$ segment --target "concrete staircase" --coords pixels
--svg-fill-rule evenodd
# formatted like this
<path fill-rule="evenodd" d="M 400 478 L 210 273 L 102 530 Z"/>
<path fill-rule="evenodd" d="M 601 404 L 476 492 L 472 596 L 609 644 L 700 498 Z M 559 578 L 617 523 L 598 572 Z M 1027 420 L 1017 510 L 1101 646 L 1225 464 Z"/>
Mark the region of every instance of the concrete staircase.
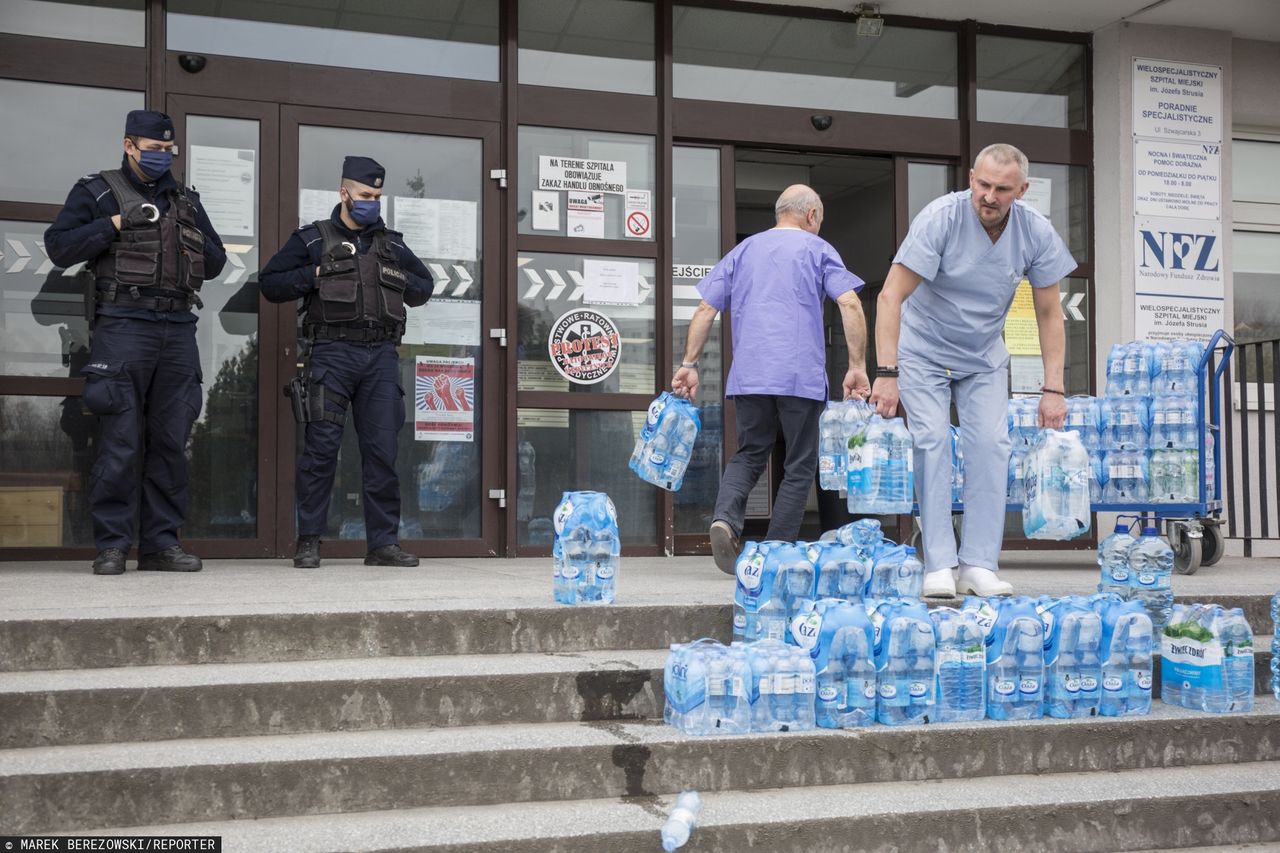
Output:
<path fill-rule="evenodd" d="M 266 612 L 203 616 L 161 611 L 154 615 L 0 620 L 0 834 L 69 833 L 219 835 L 227 851 L 653 851 L 672 795 L 687 787 L 702 791 L 705 806 L 689 851 L 1004 850 L 1133 850 L 1280 843 L 1280 706 L 1267 694 L 1250 714 L 1213 716 L 1160 706 L 1147 718 L 950 725 L 690 739 L 661 724 L 662 668 L 667 643 L 729 632 L 728 604 L 654 605 L 605 608 L 389 609 L 354 612 Z M 1270 634 L 1264 595 L 1215 598 L 1245 608 L 1257 635 Z M 1269 677 L 1268 643 L 1258 643 L 1258 691 Z"/>

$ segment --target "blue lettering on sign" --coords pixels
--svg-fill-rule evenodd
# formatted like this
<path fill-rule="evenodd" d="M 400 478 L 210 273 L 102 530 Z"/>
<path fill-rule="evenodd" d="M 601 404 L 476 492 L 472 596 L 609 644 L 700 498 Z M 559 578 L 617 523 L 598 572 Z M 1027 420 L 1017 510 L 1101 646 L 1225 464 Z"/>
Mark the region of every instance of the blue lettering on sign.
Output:
<path fill-rule="evenodd" d="M 1164 269 L 1215 272 L 1219 270 L 1219 261 L 1213 257 L 1217 237 L 1213 235 L 1141 230 L 1143 246 L 1141 266 L 1145 268 L 1153 265 Z"/>
<path fill-rule="evenodd" d="M 818 632 L 816 627 L 806 622 L 802 622 L 799 627 L 798 630 L 799 635 L 807 638 L 811 638 L 816 636 Z"/>

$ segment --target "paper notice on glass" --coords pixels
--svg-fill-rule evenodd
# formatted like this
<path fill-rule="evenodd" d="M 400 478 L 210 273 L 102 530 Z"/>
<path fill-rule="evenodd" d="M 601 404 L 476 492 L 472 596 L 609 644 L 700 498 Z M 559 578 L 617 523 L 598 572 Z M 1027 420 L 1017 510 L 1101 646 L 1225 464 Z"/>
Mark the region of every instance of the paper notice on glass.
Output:
<path fill-rule="evenodd" d="M 533 230 L 558 231 L 560 227 L 560 200 L 558 192 L 532 191 L 532 226 Z"/>
<path fill-rule="evenodd" d="M 517 390 L 522 391 L 556 391 L 565 392 L 569 391 L 570 383 L 554 367 L 551 363 L 526 360 L 520 360 L 517 366 Z"/>
<path fill-rule="evenodd" d="M 394 197 L 394 204 L 397 230 L 404 235 L 406 245 L 421 259 L 432 259 L 453 261 L 475 261 L 477 257 L 477 203 L 473 201 L 442 199 L 424 199 L 409 197 Z"/>
<path fill-rule="evenodd" d="M 591 192 L 567 192 L 567 236 L 602 239 L 604 235 L 604 194 Z"/>
<path fill-rule="evenodd" d="M 1006 317 L 1003 332 L 1007 351 L 1013 356 L 1040 356 L 1039 328 L 1036 317 L 1033 294 L 1029 281 L 1024 279 L 1018 286 Z"/>
<path fill-rule="evenodd" d="M 627 188 L 627 162 L 539 155 L 538 189 L 544 190 L 592 192 L 622 194 Z"/>
<path fill-rule="evenodd" d="M 638 239 L 649 239 L 652 235 L 652 222 L 651 195 L 649 191 L 639 190 L 625 192 L 624 225 L 624 233 L 626 237 Z"/>
<path fill-rule="evenodd" d="M 255 234 L 256 181 L 256 152 L 252 149 L 245 149 L 192 145 L 190 149 L 190 167 L 188 179 L 200 195 L 200 201 L 216 231 L 223 237 L 234 236 L 251 236 Z"/>
<path fill-rule="evenodd" d="M 517 410 L 517 427 L 521 429 L 567 429 L 569 425 L 569 411 L 564 409 L 544 409 L 522 408 Z"/>
<path fill-rule="evenodd" d="M 1010 357 L 1010 373 L 1011 393 L 1038 393 L 1043 384 L 1043 361 L 1040 357 L 1015 355 Z"/>
<path fill-rule="evenodd" d="M 328 220 L 331 216 L 333 209 L 339 202 L 339 193 L 335 190 L 319 190 L 302 188 L 299 192 L 299 225 L 304 225 L 320 220 Z"/>
<path fill-rule="evenodd" d="M 640 302 L 639 286 L 640 282 L 639 264 L 634 262 L 592 259 L 584 259 L 583 264 L 584 294 L 583 301 L 587 304 L 609 304 L 634 306 Z"/>
<path fill-rule="evenodd" d="M 457 441 L 470 442 L 474 440 L 475 377 L 475 363 L 473 358 L 452 358 L 429 356 L 417 356 L 415 367 L 415 441 Z"/>
<path fill-rule="evenodd" d="M 1052 180 L 1044 177 L 1028 177 L 1029 186 L 1021 200 L 1047 218 L 1051 217 L 1051 204 Z"/>
<path fill-rule="evenodd" d="M 405 330 L 402 343 L 412 345 L 440 344 L 458 346 L 480 346 L 480 302 L 476 300 L 433 299 L 425 305 L 407 308 Z"/>

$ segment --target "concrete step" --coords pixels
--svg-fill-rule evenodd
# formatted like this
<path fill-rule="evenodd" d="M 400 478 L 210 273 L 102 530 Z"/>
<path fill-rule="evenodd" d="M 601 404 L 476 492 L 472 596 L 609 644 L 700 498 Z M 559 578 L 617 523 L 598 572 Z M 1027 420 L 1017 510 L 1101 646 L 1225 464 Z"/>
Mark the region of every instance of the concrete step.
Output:
<path fill-rule="evenodd" d="M 662 675 L 666 650 L 604 651 L 551 654 L 453 655 L 290 662 L 187 665 L 0 673 L 0 748 L 337 731 L 523 723 L 661 718 L 663 707 Z"/>
<path fill-rule="evenodd" d="M 290 662 L 188 665 L 0 673 L 0 748 L 11 748 L 174 739 L 522 723 L 647 719 L 662 717 L 665 650 L 602 651 L 549 654 L 426 656 Z M 1269 645 L 1258 637 L 1255 664 L 1256 693 L 1269 693 Z M 1155 690 L 1159 696 L 1160 668 L 1157 662 Z"/>
<path fill-rule="evenodd" d="M 0 672 L 35 671 L 204 663 L 244 663 L 407 656 L 501 654 L 661 648 L 705 636 L 727 641 L 731 632 L 731 589 L 720 604 L 618 605 L 607 607 L 519 607 L 507 609 L 400 609 L 346 610 L 334 609 L 289 611 L 273 610 L 198 614 L 191 608 L 139 608 L 124 615 L 103 616 L 95 611 L 70 612 L 51 618 L 0 617 Z M 1180 601 L 1207 600 L 1244 609 L 1256 634 L 1272 636 L 1268 597 L 1263 595 L 1178 596 Z M 959 605 L 959 600 L 929 602 L 932 606 Z"/>
<path fill-rule="evenodd" d="M 542 653 L 616 649 L 650 649 L 709 635 L 727 642 L 731 631 L 731 606 L 727 596 L 724 604 L 623 605 L 606 607 L 527 607 L 508 609 L 422 609 L 274 611 L 194 615 L 190 612 L 157 613 L 145 608 L 125 616 L 100 616 L 92 611 L 51 618 L 0 618 L 0 672 L 204 663 L 243 663 L 406 656 Z"/>
<path fill-rule="evenodd" d="M 691 853 L 791 853 L 845 853 L 851 849 L 903 853 L 930 851 L 1054 850 L 1058 853 L 1268 843 L 1280 841 L 1280 762 L 1099 773 L 1071 773 L 703 793 L 704 808 L 687 850 Z M 222 836 L 224 851 L 267 853 L 334 853 L 341 851 L 430 851 L 437 853 L 488 853 L 497 849 L 537 853 L 648 853 L 659 848 L 659 831 L 673 796 L 397 810 L 358 814 L 145 826 L 119 832 Z"/>
<path fill-rule="evenodd" d="M 1280 760 L 1280 706 L 1268 696 L 1249 714 L 1205 715 L 1160 705 L 1146 718 L 1002 722 L 691 738 L 657 722 L 521 725 L 272 736 L 0 750 L 0 800 L 15 823 L 5 828 L 17 833 L 84 830 L 102 827 L 413 808 L 668 794 L 688 787 L 713 791 L 987 777 L 995 775 L 1122 771 L 1186 766 L 1239 765 Z"/>

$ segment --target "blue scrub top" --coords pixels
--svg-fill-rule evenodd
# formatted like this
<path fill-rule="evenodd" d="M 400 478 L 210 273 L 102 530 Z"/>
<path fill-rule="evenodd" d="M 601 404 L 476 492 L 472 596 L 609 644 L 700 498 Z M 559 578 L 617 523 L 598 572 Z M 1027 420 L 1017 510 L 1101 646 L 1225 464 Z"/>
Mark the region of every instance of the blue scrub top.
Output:
<path fill-rule="evenodd" d="M 970 190 L 939 197 L 918 214 L 892 262 L 905 266 L 924 279 L 903 305 L 898 357 L 922 359 L 963 374 L 986 372 L 1004 367 L 1009 357 L 1002 338 L 1003 325 L 1018 284 L 1026 277 L 1034 288 L 1053 286 L 1078 266 L 1063 241 L 1046 217 L 1018 199 L 1013 203 L 1006 228 L 994 244 L 985 231 L 972 204 Z"/>

